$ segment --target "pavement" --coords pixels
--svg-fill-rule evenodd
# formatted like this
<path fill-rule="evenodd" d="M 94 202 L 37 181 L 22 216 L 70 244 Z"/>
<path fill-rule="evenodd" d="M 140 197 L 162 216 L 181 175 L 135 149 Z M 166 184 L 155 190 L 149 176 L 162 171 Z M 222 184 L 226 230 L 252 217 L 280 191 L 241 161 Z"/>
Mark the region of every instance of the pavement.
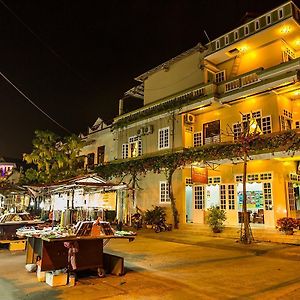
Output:
<path fill-rule="evenodd" d="M 151 229 L 138 231 L 137 238 L 132 243 L 125 240 L 111 240 L 105 248 L 105 252 L 125 257 L 126 275 L 119 276 L 108 275 L 104 278 L 98 278 L 92 275 L 87 275 L 79 279 L 75 287 L 66 286 L 53 288 L 44 283 L 38 282 L 35 273 L 29 273 L 25 271 L 25 251 L 16 251 L 0 250 L 0 300 L 33 299 L 107 299 L 205 299 L 300 299 L 300 276 L 298 271 L 300 266 L 300 246 L 286 243 L 262 242 L 255 239 L 254 243 L 247 245 L 237 242 L 238 236 L 232 238 L 225 235 L 210 236 L 209 230 L 206 235 L 200 232 L 200 229 L 195 226 L 169 232 L 154 233 Z"/>

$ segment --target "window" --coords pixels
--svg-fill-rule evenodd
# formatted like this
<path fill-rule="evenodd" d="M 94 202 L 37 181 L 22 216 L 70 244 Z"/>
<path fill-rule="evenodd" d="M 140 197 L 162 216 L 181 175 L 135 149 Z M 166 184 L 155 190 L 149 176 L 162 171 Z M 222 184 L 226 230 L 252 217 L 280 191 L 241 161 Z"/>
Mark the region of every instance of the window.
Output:
<path fill-rule="evenodd" d="M 223 183 L 221 186 L 220 184 L 220 207 L 221 209 L 226 210 L 226 187 Z"/>
<path fill-rule="evenodd" d="M 288 118 L 284 116 L 280 116 L 280 125 L 281 131 L 288 130 L 292 128 L 292 119 Z"/>
<path fill-rule="evenodd" d="M 93 153 L 89 153 L 87 156 L 87 167 L 91 168 L 94 167 L 94 162 L 95 154 Z"/>
<path fill-rule="evenodd" d="M 282 8 L 278 10 L 278 18 L 281 19 L 283 18 L 283 9 Z"/>
<path fill-rule="evenodd" d="M 300 121 L 296 121 L 295 124 L 295 128 L 298 129 L 300 128 Z"/>
<path fill-rule="evenodd" d="M 215 121 L 203 124 L 203 130 L 204 140 L 204 144 L 216 143 L 220 142 L 220 120 L 217 120 Z"/>
<path fill-rule="evenodd" d="M 238 31 L 235 31 L 234 34 L 234 38 L 236 41 L 239 37 Z"/>
<path fill-rule="evenodd" d="M 218 50 L 220 47 L 220 41 L 218 39 L 216 42 L 216 49 Z"/>
<path fill-rule="evenodd" d="M 229 36 L 227 36 L 229 35 L 225 36 L 225 45 L 228 45 L 229 43 Z"/>
<path fill-rule="evenodd" d="M 190 177 L 186 177 L 185 184 L 186 182 L 186 185 L 190 186 L 194 183 L 192 183 L 192 178 Z"/>
<path fill-rule="evenodd" d="M 169 148 L 169 127 L 165 128 L 159 129 L 158 134 L 158 149 L 164 149 Z"/>
<path fill-rule="evenodd" d="M 168 185 L 167 181 L 160 181 L 160 202 L 163 203 L 170 202 L 169 193 Z"/>
<path fill-rule="evenodd" d="M 255 30 L 259 30 L 260 26 L 259 20 L 256 20 L 255 23 Z"/>
<path fill-rule="evenodd" d="M 202 132 L 195 132 L 193 136 L 193 146 L 196 147 L 202 146 Z"/>
<path fill-rule="evenodd" d="M 195 186 L 194 189 L 195 208 L 196 209 L 204 209 L 204 186 Z"/>
<path fill-rule="evenodd" d="M 125 159 L 129 157 L 129 144 L 122 144 L 122 158 Z"/>
<path fill-rule="evenodd" d="M 271 24 L 271 15 L 267 15 L 266 18 L 266 23 L 267 25 Z"/>
<path fill-rule="evenodd" d="M 222 71 L 216 73 L 215 78 L 215 82 L 218 83 L 219 83 L 226 80 L 225 71 L 226 70 L 222 70 Z"/>
<path fill-rule="evenodd" d="M 249 28 L 247 24 L 244 28 L 244 34 L 247 35 L 249 34 Z"/>
<path fill-rule="evenodd" d="M 97 164 L 102 164 L 104 163 L 105 153 L 105 146 L 101 146 L 97 148 Z"/>
<path fill-rule="evenodd" d="M 263 192 L 264 198 L 265 210 L 271 210 L 273 209 L 272 200 L 271 183 L 267 182 L 263 183 Z"/>
<path fill-rule="evenodd" d="M 267 134 L 272 132 L 271 116 L 265 116 L 267 117 L 263 117 L 261 123 L 261 129 L 263 133 L 263 134 Z"/>
<path fill-rule="evenodd" d="M 228 209 L 230 210 L 234 210 L 235 208 L 235 191 L 234 186 L 233 184 L 229 184 L 228 187 Z"/>
<path fill-rule="evenodd" d="M 141 156 L 142 154 L 142 141 L 140 136 L 134 136 L 130 137 L 128 141 L 129 141 L 129 154 L 128 152 L 129 157 L 134 157 Z"/>
<path fill-rule="evenodd" d="M 235 142 L 237 140 L 238 140 L 241 135 L 242 132 L 242 128 L 241 123 L 237 123 L 233 124 L 233 132 Z"/>
<path fill-rule="evenodd" d="M 293 184 L 292 182 L 288 182 L 288 191 L 289 203 L 289 207 L 291 211 L 293 210 L 297 210 L 296 209 L 295 197 Z"/>

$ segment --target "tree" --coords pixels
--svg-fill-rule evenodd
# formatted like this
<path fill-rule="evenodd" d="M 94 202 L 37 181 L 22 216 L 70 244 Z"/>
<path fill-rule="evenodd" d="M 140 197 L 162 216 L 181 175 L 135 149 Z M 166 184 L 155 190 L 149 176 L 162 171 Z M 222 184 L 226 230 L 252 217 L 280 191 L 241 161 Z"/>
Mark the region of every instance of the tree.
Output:
<path fill-rule="evenodd" d="M 83 158 L 79 156 L 80 151 L 83 145 L 83 143 L 78 137 L 74 135 L 61 138 L 52 132 L 47 131 L 35 130 L 35 137 L 33 140 L 33 151 L 29 154 L 24 153 L 23 158 L 27 163 L 36 165 L 36 169 L 32 168 L 28 169 L 23 177 L 23 182 L 30 183 L 47 183 L 63 179 L 69 178 L 83 172 Z"/>

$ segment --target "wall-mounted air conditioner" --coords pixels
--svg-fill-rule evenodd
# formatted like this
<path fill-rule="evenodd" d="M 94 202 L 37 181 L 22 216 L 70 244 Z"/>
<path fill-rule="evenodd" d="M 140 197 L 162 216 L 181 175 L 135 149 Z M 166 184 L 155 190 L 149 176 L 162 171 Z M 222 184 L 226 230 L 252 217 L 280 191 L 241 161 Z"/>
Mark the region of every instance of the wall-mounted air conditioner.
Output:
<path fill-rule="evenodd" d="M 195 116 L 191 114 L 188 113 L 184 115 L 184 123 L 189 124 L 194 124 L 195 122 Z"/>
<path fill-rule="evenodd" d="M 145 127 L 144 128 L 144 134 L 152 134 L 153 132 L 153 125 L 149 125 Z"/>
<path fill-rule="evenodd" d="M 142 127 L 138 129 L 137 132 L 137 136 L 140 136 L 144 134 L 144 127 L 143 129 Z"/>

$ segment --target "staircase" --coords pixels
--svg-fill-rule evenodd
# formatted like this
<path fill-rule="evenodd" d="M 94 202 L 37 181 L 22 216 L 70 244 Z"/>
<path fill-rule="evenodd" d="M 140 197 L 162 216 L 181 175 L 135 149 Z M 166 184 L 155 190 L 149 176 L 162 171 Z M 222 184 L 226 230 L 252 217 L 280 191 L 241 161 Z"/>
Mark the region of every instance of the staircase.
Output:
<path fill-rule="evenodd" d="M 241 61 L 241 54 L 237 54 L 239 55 L 236 55 L 234 60 L 232 68 L 230 74 L 229 78 L 233 78 L 237 76 L 238 74 L 239 68 Z"/>

